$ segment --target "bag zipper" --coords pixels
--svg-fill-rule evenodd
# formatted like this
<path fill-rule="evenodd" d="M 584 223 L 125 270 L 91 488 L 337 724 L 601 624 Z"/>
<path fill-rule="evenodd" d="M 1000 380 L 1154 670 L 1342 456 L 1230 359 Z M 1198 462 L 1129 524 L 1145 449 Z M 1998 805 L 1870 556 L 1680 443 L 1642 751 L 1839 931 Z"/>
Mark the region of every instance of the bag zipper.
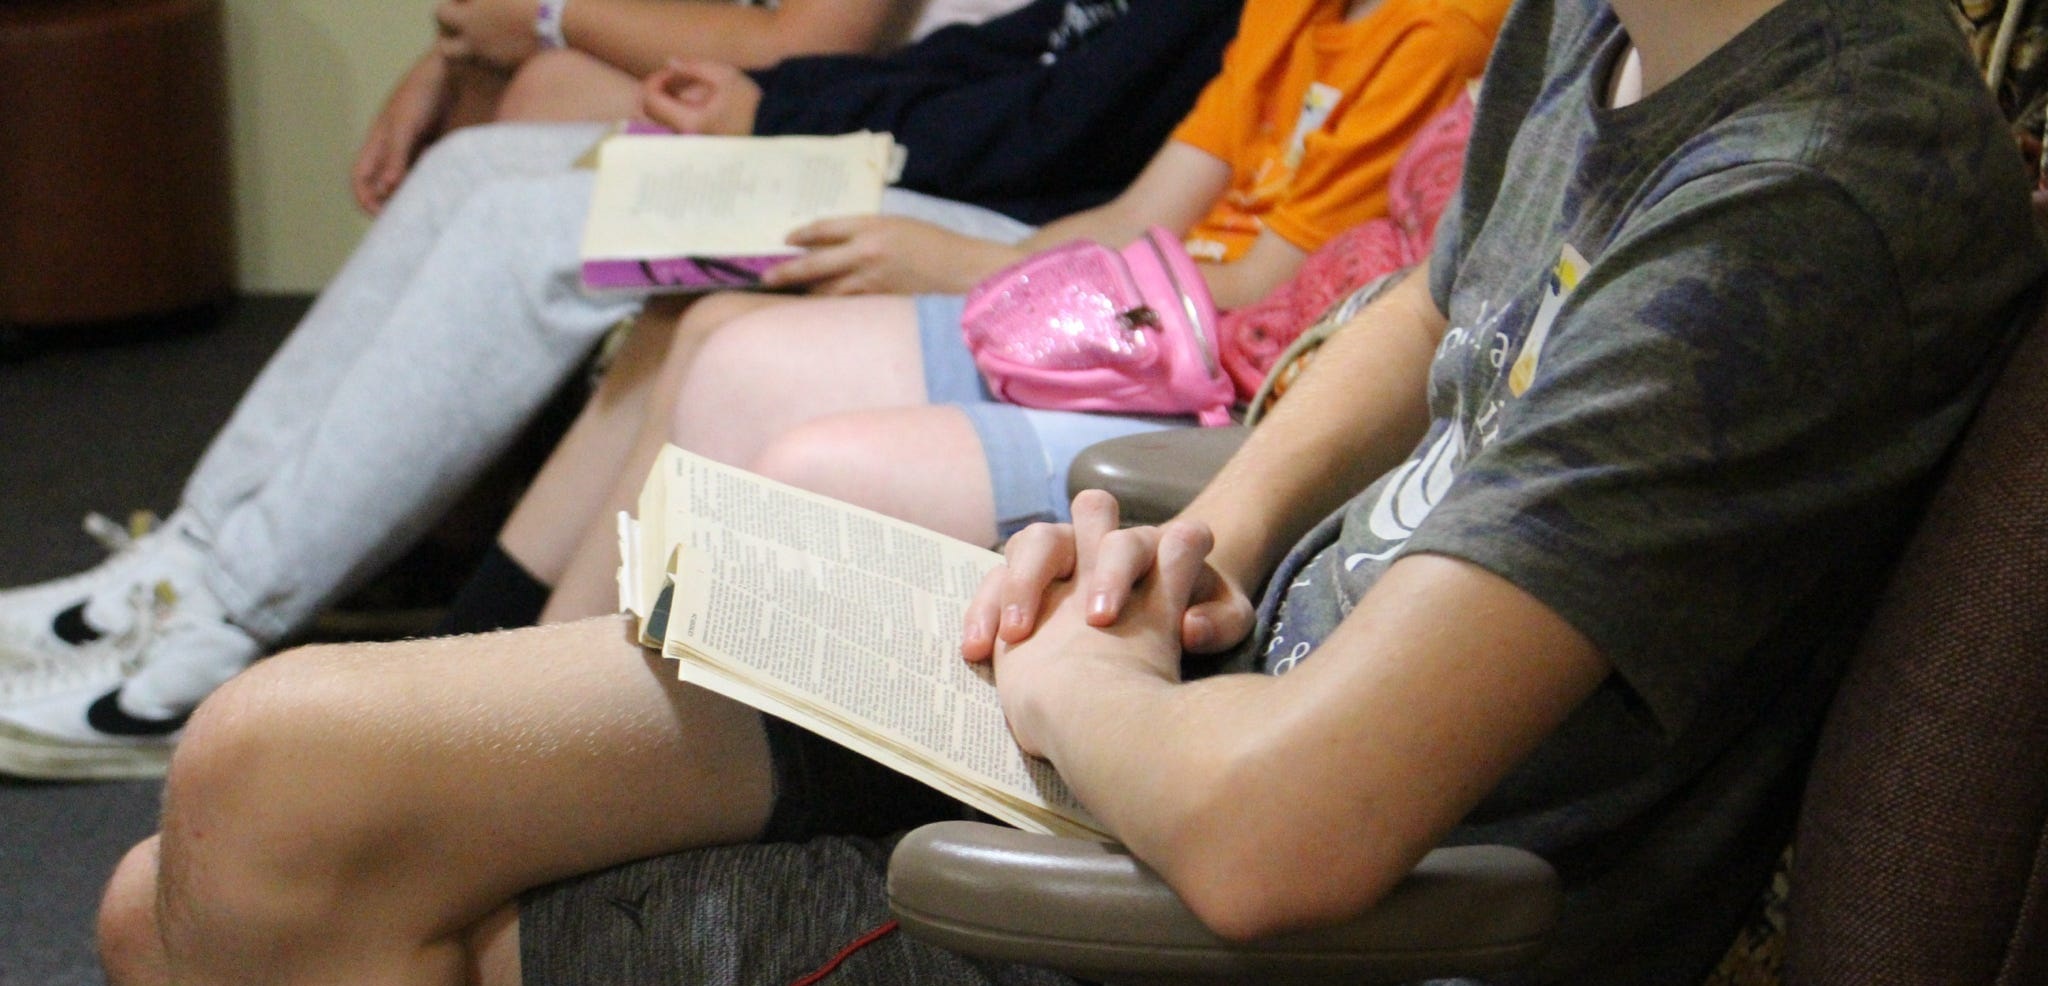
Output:
<path fill-rule="evenodd" d="M 1208 376 L 1213 379 L 1221 375 L 1220 365 L 1210 339 L 1197 314 L 1197 310 L 1187 292 L 1177 276 L 1165 252 L 1159 245 L 1154 235 L 1148 233 L 1144 238 L 1148 246 L 1156 255 L 1183 308 L 1203 356 Z"/>

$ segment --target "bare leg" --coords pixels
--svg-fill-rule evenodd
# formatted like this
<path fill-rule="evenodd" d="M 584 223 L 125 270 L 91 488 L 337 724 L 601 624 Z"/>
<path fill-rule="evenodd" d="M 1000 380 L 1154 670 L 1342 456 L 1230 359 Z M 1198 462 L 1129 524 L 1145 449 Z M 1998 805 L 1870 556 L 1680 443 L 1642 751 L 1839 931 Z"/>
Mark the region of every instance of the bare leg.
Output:
<path fill-rule="evenodd" d="M 911 300 L 897 297 L 796 299 L 773 310 L 737 318 L 716 331 L 692 360 L 679 393 L 669 441 L 712 458 L 894 514 L 984 544 L 994 540 L 992 498 L 977 438 L 958 411 L 926 408 L 922 358 Z M 608 524 L 589 529 L 542 616 L 543 622 L 574 618 L 615 608 L 616 537 Z M 642 435 L 641 460 L 621 480 L 611 512 L 631 506 L 663 436 Z M 889 410 L 869 420 L 828 420 L 839 414 Z M 898 417 L 893 413 L 911 408 L 925 413 Z"/>
<path fill-rule="evenodd" d="M 158 837 L 152 837 L 135 847 L 120 863 L 103 898 L 99 919 L 99 944 L 104 969 L 111 986 L 172 986 L 158 917 Z M 474 926 L 467 935 L 469 965 L 468 986 L 521 986 L 518 904 L 509 902 Z"/>
<path fill-rule="evenodd" d="M 749 466 L 771 440 L 798 425 L 830 414 L 879 408 L 923 405 L 926 397 L 922 353 L 913 301 L 906 297 L 870 296 L 797 300 L 768 312 L 737 319 L 720 329 L 704 346 L 685 381 L 670 432 L 677 445 L 732 465 Z"/>
<path fill-rule="evenodd" d="M 629 509 L 667 434 L 666 426 L 686 373 L 699 347 L 716 327 L 744 313 L 790 300 L 780 295 L 719 294 L 696 301 L 677 322 L 673 306 L 645 313 L 598 389 L 521 500 L 498 538 L 503 549 L 539 581 L 559 587 L 581 544 L 594 540 L 609 546 L 611 565 L 616 565 L 615 541 L 605 541 L 617 511 Z M 613 612 L 616 594 L 575 593 L 543 614 L 542 622 L 559 622 Z"/>
<path fill-rule="evenodd" d="M 501 121 L 562 122 L 618 120 L 636 116 L 640 113 L 639 84 L 634 76 L 603 61 L 576 50 L 564 49 L 534 54 L 516 69 L 497 104 L 495 118 Z"/>
<path fill-rule="evenodd" d="M 770 442 L 747 468 L 758 474 L 877 511 L 977 544 L 993 545 L 997 537 L 994 499 L 981 441 L 964 413 L 955 407 L 926 405 L 852 412 L 819 418 L 796 426 Z"/>
<path fill-rule="evenodd" d="M 160 851 L 132 853 L 109 890 L 109 957 L 140 940 L 147 923 L 159 926 L 166 968 L 177 983 L 312 983 L 459 984 L 475 974 L 472 951 L 504 966 L 508 901 L 529 886 L 656 853 L 753 837 L 765 822 L 771 797 L 766 746 L 756 713 L 678 683 L 660 660 L 627 640 L 624 621 L 605 619 L 509 633 L 404 643 L 305 649 L 259 664 L 211 697 L 196 715 L 172 765 Z M 148 982 L 149 957 L 128 953 L 117 964 L 128 982 Z M 137 904 L 154 883 L 155 910 Z"/>
<path fill-rule="evenodd" d="M 662 387 L 656 381 L 677 332 L 674 327 L 678 310 L 674 303 L 652 303 L 643 311 L 583 408 L 525 491 L 498 536 L 501 547 L 528 572 L 545 584 L 557 583 L 584 528 L 627 460 L 638 425 L 647 413 L 650 395 Z"/>

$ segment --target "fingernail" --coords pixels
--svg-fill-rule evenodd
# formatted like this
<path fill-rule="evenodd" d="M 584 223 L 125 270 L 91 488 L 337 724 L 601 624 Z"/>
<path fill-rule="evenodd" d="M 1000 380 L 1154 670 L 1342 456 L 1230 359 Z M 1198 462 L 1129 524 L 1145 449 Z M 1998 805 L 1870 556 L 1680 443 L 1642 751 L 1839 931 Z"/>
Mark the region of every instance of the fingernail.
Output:
<path fill-rule="evenodd" d="M 1110 597 L 1106 591 L 1098 591 L 1089 598 L 1088 611 L 1091 616 L 1103 616 L 1111 614 Z"/>
<path fill-rule="evenodd" d="M 1015 628 L 1022 628 L 1025 622 L 1022 607 L 1016 604 L 1009 604 L 1003 608 L 1002 620 L 1005 625 Z"/>

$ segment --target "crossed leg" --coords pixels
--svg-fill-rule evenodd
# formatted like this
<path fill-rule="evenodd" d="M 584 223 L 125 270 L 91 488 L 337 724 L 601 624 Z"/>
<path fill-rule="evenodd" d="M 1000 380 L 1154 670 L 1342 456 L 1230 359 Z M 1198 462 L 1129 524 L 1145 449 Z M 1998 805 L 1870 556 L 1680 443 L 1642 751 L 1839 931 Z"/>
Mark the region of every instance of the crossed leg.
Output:
<path fill-rule="evenodd" d="M 515 976 L 516 894 L 555 879 L 662 852 L 755 838 L 767 820 L 772 793 L 766 740 L 755 712 L 679 683 L 659 659 L 628 639 L 622 618 L 600 619 L 502 634 L 304 649 L 260 663 L 210 697 L 193 719 L 167 779 L 163 833 L 125 858 L 110 886 L 102 917 L 103 951 L 115 984 L 311 983 L 456 984 Z"/>
<path fill-rule="evenodd" d="M 550 622 L 586 617 L 615 605 L 616 535 L 609 517 L 632 504 L 663 442 L 669 441 L 699 454 L 983 544 L 994 541 L 993 499 L 978 437 L 957 409 L 928 407 L 917 316 L 908 297 L 787 299 L 771 308 L 711 307 L 725 295 L 700 301 L 683 320 L 683 336 L 705 340 L 697 350 L 670 352 L 629 457 L 598 517 L 555 509 L 552 522 L 574 522 L 582 533 L 540 619 Z M 543 515 L 534 512 L 526 521 L 537 528 Z"/>

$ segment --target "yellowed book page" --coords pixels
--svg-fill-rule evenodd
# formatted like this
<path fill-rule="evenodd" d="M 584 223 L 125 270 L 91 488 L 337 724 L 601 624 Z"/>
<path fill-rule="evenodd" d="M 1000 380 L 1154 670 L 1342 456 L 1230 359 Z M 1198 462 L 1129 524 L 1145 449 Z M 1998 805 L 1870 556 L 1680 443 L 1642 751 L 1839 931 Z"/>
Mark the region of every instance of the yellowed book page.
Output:
<path fill-rule="evenodd" d="M 983 575 L 1001 560 L 994 552 L 676 450 L 660 460 L 667 498 L 665 527 L 679 546 L 671 576 L 675 585 L 663 652 L 683 663 L 683 677 L 818 731 L 1022 827 L 1073 834 L 1101 832 L 1047 763 L 1025 757 L 1011 738 L 985 665 L 968 665 L 957 652 L 963 610 Z"/>
<path fill-rule="evenodd" d="M 895 145 L 888 135 L 863 132 L 832 137 L 750 137 L 623 135 L 607 139 L 599 148 L 597 174 L 582 247 L 583 260 L 632 260 L 676 256 L 771 256 L 797 253 L 783 241 L 791 230 L 824 217 L 877 213 L 893 164 Z"/>

